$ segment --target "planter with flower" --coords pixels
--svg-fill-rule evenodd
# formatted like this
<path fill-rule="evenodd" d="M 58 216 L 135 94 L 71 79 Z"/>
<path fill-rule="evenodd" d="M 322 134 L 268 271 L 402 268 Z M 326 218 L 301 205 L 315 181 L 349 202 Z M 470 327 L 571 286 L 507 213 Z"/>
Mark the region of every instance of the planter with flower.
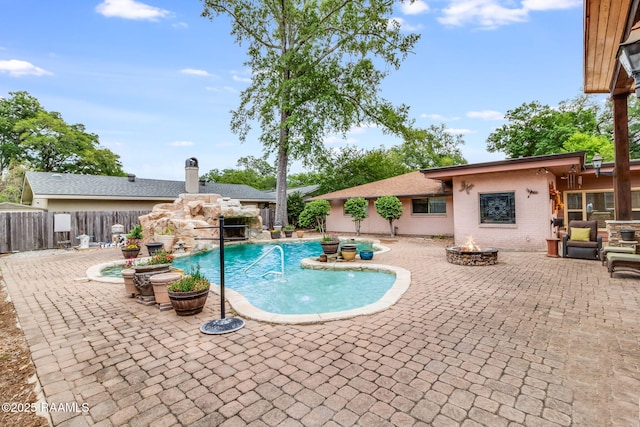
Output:
<path fill-rule="evenodd" d="M 189 274 L 170 284 L 167 289 L 171 304 L 177 315 L 184 316 L 200 313 L 203 309 L 209 292 L 211 283 L 201 272 L 199 268 L 194 269 L 196 270 L 191 270 Z"/>
<path fill-rule="evenodd" d="M 288 238 L 292 237 L 293 231 L 295 230 L 295 226 L 291 224 L 284 227 L 284 229 L 285 237 Z"/>
<path fill-rule="evenodd" d="M 130 230 L 126 237 L 125 246 L 121 248 L 124 258 L 127 259 L 136 258 L 140 251 L 140 243 L 143 238 L 142 231 L 142 227 L 138 224 Z"/>
<path fill-rule="evenodd" d="M 273 230 L 268 230 L 270 231 L 270 235 L 272 239 L 280 239 L 281 237 L 281 230 L 277 229 L 271 229 Z"/>
<path fill-rule="evenodd" d="M 150 279 L 156 274 L 169 273 L 171 268 L 171 264 L 174 257 L 163 250 L 160 250 L 146 261 L 133 266 L 135 272 L 134 277 L 134 281 L 136 288 L 141 296 L 154 296 L 153 286 Z"/>

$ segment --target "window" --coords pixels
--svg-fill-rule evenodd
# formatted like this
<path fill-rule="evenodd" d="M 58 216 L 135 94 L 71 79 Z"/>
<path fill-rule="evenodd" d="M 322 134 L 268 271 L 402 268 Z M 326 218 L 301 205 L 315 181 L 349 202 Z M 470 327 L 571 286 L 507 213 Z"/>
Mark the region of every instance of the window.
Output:
<path fill-rule="evenodd" d="M 516 224 L 515 205 L 515 192 L 503 192 L 499 193 L 479 194 L 480 200 L 480 224 Z"/>
<path fill-rule="evenodd" d="M 567 192 L 565 197 L 566 203 L 565 209 L 568 221 L 575 220 L 597 220 L 599 229 L 606 229 L 606 220 L 611 220 L 615 218 L 614 209 L 614 193 L 611 191 L 602 191 L 584 192 L 577 191 L 573 192 Z M 632 219 L 640 219 L 640 190 L 635 189 L 631 191 Z"/>
<path fill-rule="evenodd" d="M 412 214 L 446 214 L 446 197 L 432 197 L 430 198 L 416 199 L 412 199 Z"/>

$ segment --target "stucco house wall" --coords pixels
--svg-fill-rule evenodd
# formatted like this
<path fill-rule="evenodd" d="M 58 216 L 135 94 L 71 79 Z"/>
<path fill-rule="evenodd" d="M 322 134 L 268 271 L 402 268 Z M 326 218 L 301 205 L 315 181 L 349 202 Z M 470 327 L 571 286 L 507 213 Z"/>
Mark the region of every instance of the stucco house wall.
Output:
<path fill-rule="evenodd" d="M 34 198 L 32 202 L 32 206 L 45 209 L 51 212 L 65 212 L 88 211 L 115 211 L 138 210 L 147 210 L 151 211 L 156 204 L 162 203 L 173 202 L 173 199 L 169 200 L 151 200 L 147 201 L 137 200 L 101 200 L 97 199 L 93 200 L 89 199 L 60 199 Z"/>
<path fill-rule="evenodd" d="M 394 221 L 393 225 L 397 228 L 397 233 L 401 235 L 443 235 L 452 236 L 454 228 L 453 217 L 453 200 L 452 196 L 446 196 L 447 214 L 412 214 L 412 199 L 408 197 L 399 197 L 403 208 L 403 213 L 400 219 Z M 341 233 L 355 233 L 355 226 L 350 215 L 344 215 L 344 200 L 330 200 L 331 210 L 327 220 L 327 231 Z M 389 222 L 377 213 L 374 206 L 375 198 L 368 201 L 368 217 L 362 221 L 360 232 L 366 234 L 390 234 Z"/>
<path fill-rule="evenodd" d="M 479 247 L 507 248 L 512 250 L 537 251 L 546 250 L 546 239 L 551 236 L 552 203 L 549 196 L 549 182 L 555 184 L 555 176 L 551 174 L 536 174 L 536 170 L 528 170 L 519 171 L 507 171 L 499 173 L 487 173 L 453 178 L 453 201 L 456 213 L 454 218 L 455 242 L 458 245 L 464 244 L 470 236 Z M 480 193 L 514 192 L 516 220 L 514 224 L 482 224 L 480 220 Z M 468 192 L 457 190 L 463 188 L 463 181 L 465 186 L 473 185 Z"/>

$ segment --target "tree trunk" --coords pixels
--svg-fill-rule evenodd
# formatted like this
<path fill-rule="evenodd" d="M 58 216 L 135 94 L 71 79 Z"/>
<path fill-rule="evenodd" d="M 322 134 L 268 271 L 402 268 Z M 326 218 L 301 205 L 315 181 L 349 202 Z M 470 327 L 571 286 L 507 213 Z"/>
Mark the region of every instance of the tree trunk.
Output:
<path fill-rule="evenodd" d="M 280 131 L 277 158 L 277 171 L 276 194 L 276 200 L 275 223 L 284 226 L 288 225 L 287 206 L 287 180 L 288 158 L 288 142 L 289 130 L 287 127 L 283 126 Z M 288 116 L 287 112 L 283 110 L 281 113 L 281 125 L 284 124 Z"/>
<path fill-rule="evenodd" d="M 395 237 L 394 229 L 393 224 L 393 219 L 391 219 L 389 220 L 390 228 L 390 233 L 391 237 Z"/>

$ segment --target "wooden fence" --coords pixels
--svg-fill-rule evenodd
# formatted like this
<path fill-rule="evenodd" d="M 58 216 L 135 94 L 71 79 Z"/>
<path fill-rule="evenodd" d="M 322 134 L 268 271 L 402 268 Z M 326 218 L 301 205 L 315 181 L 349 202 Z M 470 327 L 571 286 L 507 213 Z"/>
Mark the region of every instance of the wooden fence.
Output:
<path fill-rule="evenodd" d="M 0 212 L 0 253 L 58 248 L 60 241 L 70 240 L 71 245 L 76 246 L 80 243 L 76 236 L 84 235 L 92 236 L 90 242 L 111 242 L 112 238 L 111 227 L 116 224 L 123 224 L 125 232 L 139 222 L 138 217 L 147 214 L 148 210 L 142 211 L 100 211 L 62 212 Z M 71 217 L 70 227 L 71 231 L 67 233 L 54 233 L 54 215 L 66 212 Z"/>
<path fill-rule="evenodd" d="M 76 236 L 85 235 L 91 236 L 91 242 L 111 242 L 112 238 L 111 227 L 116 224 L 122 224 L 126 234 L 134 225 L 139 223 L 138 217 L 151 212 L 145 209 L 144 211 L 96 211 L 62 212 L 0 212 L 0 253 L 6 253 L 58 248 L 61 241 L 68 240 L 72 246 L 76 246 L 80 243 Z M 54 216 L 65 212 L 71 216 L 70 233 L 54 233 Z M 263 224 L 272 229 L 274 214 L 273 210 L 261 209 Z"/>

